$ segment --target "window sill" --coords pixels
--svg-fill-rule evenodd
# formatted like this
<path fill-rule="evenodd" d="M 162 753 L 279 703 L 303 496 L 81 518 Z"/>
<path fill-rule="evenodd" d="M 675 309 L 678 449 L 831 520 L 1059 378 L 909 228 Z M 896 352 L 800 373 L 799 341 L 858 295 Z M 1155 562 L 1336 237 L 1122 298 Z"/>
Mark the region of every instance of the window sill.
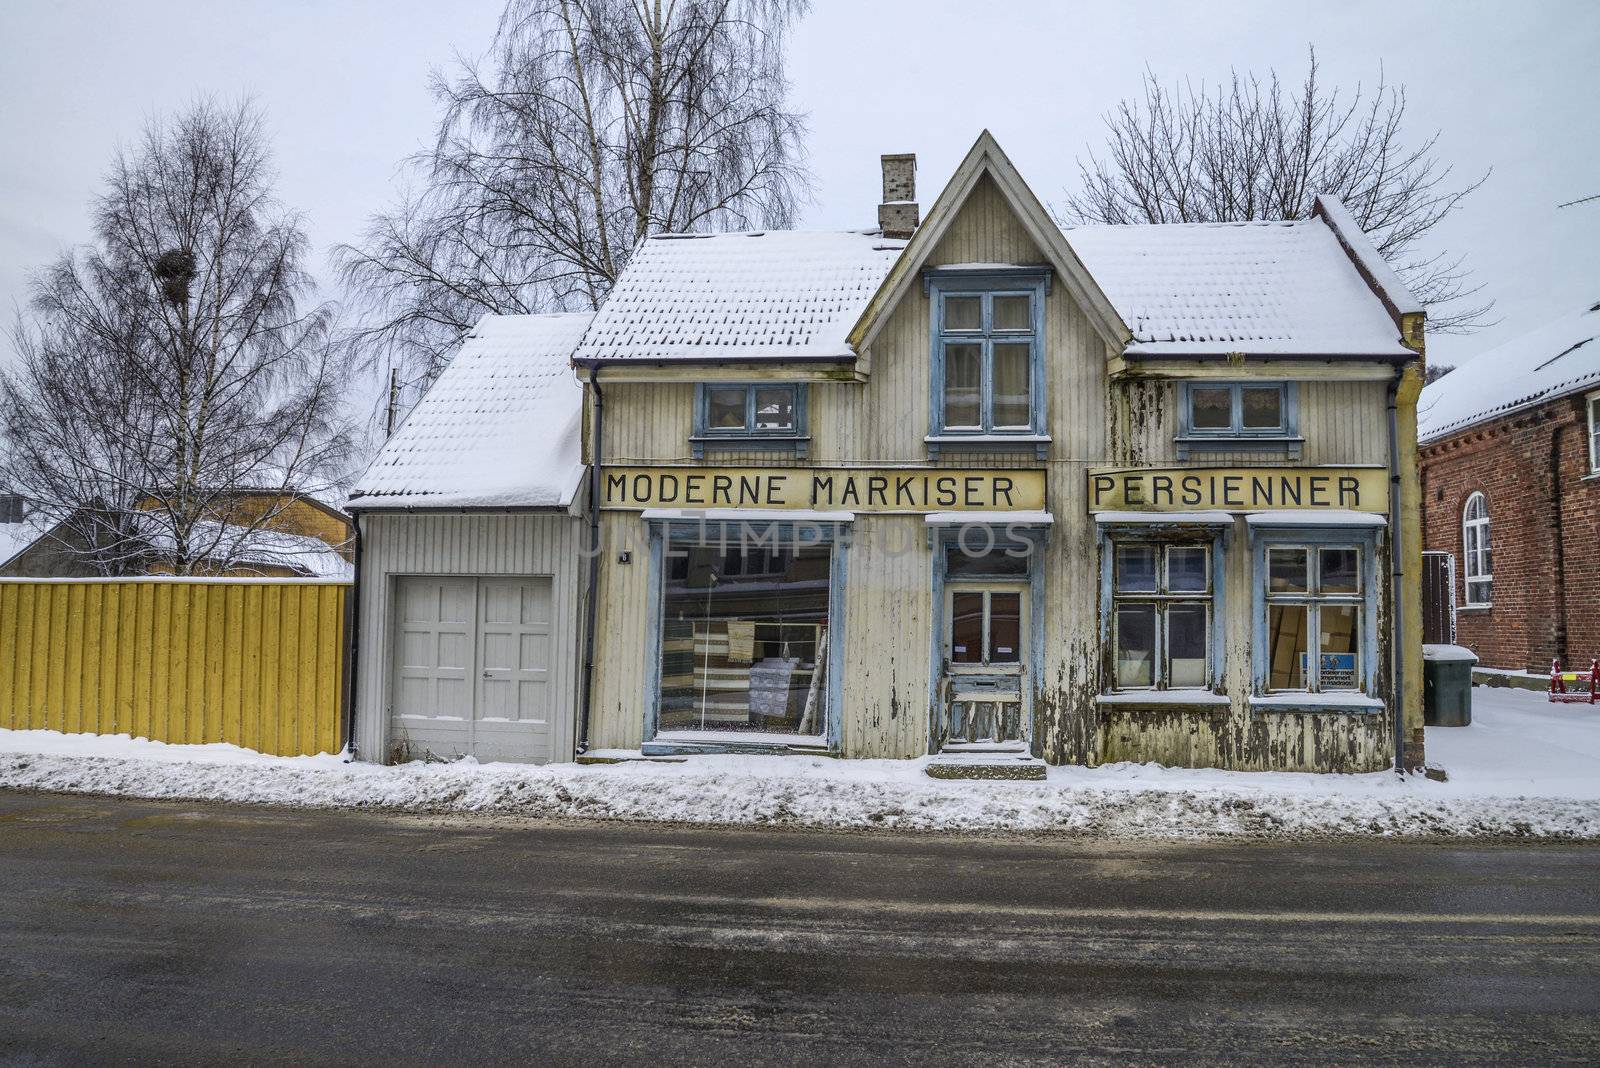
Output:
<path fill-rule="evenodd" d="M 1226 713 L 1232 705 L 1229 696 L 1206 690 L 1172 690 L 1150 691 L 1124 691 L 1099 695 L 1096 700 L 1098 707 L 1134 711 L 1141 710 L 1178 711 L 1205 714 Z"/>
<path fill-rule="evenodd" d="M 658 733 L 654 738 L 641 744 L 640 751 L 646 756 L 739 754 L 767 754 L 830 755 L 829 745 L 823 737 L 815 735 L 796 735 L 771 732 L 717 731 L 677 731 Z"/>
<path fill-rule="evenodd" d="M 1175 437 L 1179 459 L 1184 459 L 1193 454 L 1244 452 L 1281 453 L 1292 460 L 1300 458 L 1305 438 L 1292 435 L 1223 437 L 1196 436 L 1191 435 Z"/>
<path fill-rule="evenodd" d="M 1331 693 L 1285 693 L 1250 697 L 1251 712 L 1320 713 L 1332 713 L 1352 715 L 1378 715 L 1385 712 L 1386 706 L 1382 700 L 1353 692 L 1335 692 Z"/>
<path fill-rule="evenodd" d="M 1493 609 L 1493 602 L 1481 603 L 1461 604 L 1457 606 L 1457 612 L 1474 612 L 1487 611 Z"/>
<path fill-rule="evenodd" d="M 1006 434 L 996 433 L 950 434 L 929 434 L 923 438 L 931 458 L 937 458 L 942 451 L 966 452 L 973 451 L 1018 452 L 1033 451 L 1037 459 L 1044 460 L 1053 438 L 1047 434 Z"/>
<path fill-rule="evenodd" d="M 694 459 L 702 459 L 708 450 L 714 452 L 763 451 L 790 452 L 798 458 L 806 458 L 811 440 L 810 435 L 752 435 L 748 436 L 694 435 L 689 439 Z"/>

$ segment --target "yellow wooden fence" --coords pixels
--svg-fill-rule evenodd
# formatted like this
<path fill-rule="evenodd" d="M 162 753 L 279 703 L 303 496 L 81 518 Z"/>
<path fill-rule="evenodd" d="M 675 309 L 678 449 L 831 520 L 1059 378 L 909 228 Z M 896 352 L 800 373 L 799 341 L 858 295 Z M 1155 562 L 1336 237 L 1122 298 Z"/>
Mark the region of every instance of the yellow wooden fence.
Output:
<path fill-rule="evenodd" d="M 349 584 L 302 580 L 137 578 L 106 580 L 0 580 L 0 727 L 130 735 L 175 743 L 228 742 L 267 753 L 287 755 L 338 751 L 342 726 L 345 607 Z"/>

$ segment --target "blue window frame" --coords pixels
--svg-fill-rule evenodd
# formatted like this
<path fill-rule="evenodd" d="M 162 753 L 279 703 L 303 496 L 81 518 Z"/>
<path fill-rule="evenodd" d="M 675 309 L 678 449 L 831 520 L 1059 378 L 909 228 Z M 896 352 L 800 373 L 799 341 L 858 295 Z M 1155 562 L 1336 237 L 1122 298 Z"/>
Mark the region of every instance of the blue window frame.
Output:
<path fill-rule="evenodd" d="M 699 383 L 696 390 L 694 431 L 691 441 L 694 458 L 702 458 L 706 448 L 769 449 L 792 451 L 796 456 L 805 457 L 807 446 L 808 391 L 805 383 L 770 382 L 766 383 Z"/>
<path fill-rule="evenodd" d="M 1177 438 L 1180 458 L 1199 451 L 1279 451 L 1298 457 L 1303 440 L 1298 433 L 1298 390 L 1295 383 L 1278 381 L 1254 381 L 1232 382 L 1186 381 L 1179 385 L 1179 432 Z"/>
<path fill-rule="evenodd" d="M 1041 455 L 1047 442 L 1044 423 L 1044 313 L 1050 273 L 1039 268 L 1011 268 L 988 271 L 933 269 L 923 276 L 930 298 L 932 339 L 929 444 L 935 454 L 941 444 L 1012 448 L 1033 446 Z"/>
<path fill-rule="evenodd" d="M 1377 528 L 1307 528 L 1263 528 L 1252 531 L 1253 617 L 1252 670 L 1256 695 L 1348 695 L 1354 707 L 1377 695 L 1379 558 Z"/>
<path fill-rule="evenodd" d="M 1099 528 L 1101 569 L 1101 636 L 1106 694 L 1144 691 L 1188 691 L 1199 699 L 1223 686 L 1226 608 L 1224 566 L 1230 524 L 1105 524 Z"/>

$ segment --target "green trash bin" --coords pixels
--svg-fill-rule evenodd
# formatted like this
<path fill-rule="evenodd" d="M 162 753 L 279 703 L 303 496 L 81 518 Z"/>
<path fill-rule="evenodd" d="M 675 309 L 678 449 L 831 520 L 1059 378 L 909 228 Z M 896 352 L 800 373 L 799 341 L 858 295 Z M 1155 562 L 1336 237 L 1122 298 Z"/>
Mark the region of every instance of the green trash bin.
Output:
<path fill-rule="evenodd" d="M 1424 721 L 1427 726 L 1455 727 L 1471 725 L 1471 711 L 1472 671 L 1478 657 L 1470 650 L 1456 645 L 1425 645 L 1423 650 L 1424 670 Z"/>

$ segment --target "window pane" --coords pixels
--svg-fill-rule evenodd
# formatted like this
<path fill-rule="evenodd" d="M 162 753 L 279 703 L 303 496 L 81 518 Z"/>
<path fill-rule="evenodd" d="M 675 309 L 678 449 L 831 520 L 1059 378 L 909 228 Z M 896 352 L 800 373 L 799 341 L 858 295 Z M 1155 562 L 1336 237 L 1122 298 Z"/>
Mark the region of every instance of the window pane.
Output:
<path fill-rule="evenodd" d="M 661 728 L 665 730 L 736 730 L 820 734 L 815 688 L 825 686 L 818 657 L 826 642 L 830 553 L 827 546 L 764 548 L 747 554 L 739 544 L 711 545 L 687 548 L 685 557 L 675 558 L 664 579 L 660 687 Z"/>
<path fill-rule="evenodd" d="M 1204 605 L 1173 604 L 1167 608 L 1167 653 L 1168 657 L 1167 684 L 1169 688 L 1190 687 L 1201 687 L 1205 685 L 1207 656 L 1206 639 L 1206 621 L 1207 611 Z"/>
<path fill-rule="evenodd" d="M 1154 685 L 1153 671 L 1155 640 L 1155 607 L 1151 605 L 1120 605 L 1116 611 L 1116 686 L 1121 687 L 1148 687 Z"/>
<path fill-rule="evenodd" d="M 995 343 L 993 347 L 993 427 L 1006 429 L 1029 428 L 1031 424 L 1029 398 L 1031 345 L 1024 343 Z"/>
<path fill-rule="evenodd" d="M 983 650 L 983 596 L 982 592 L 959 591 L 952 594 L 951 645 L 951 662 L 961 664 L 976 664 L 982 662 Z"/>
<path fill-rule="evenodd" d="M 1228 387 L 1191 387 L 1190 392 L 1191 416 L 1191 428 L 1195 430 L 1229 430 L 1232 425 L 1231 398 L 1232 392 Z"/>
<path fill-rule="evenodd" d="M 1323 605 L 1320 610 L 1320 657 L 1319 664 L 1321 690 L 1358 689 L 1357 656 L 1359 632 L 1358 606 L 1339 606 Z"/>
<path fill-rule="evenodd" d="M 1487 579 L 1469 579 L 1466 584 L 1467 604 L 1492 604 L 1492 582 Z"/>
<path fill-rule="evenodd" d="M 1479 568 L 1480 560 L 1478 551 L 1479 545 L 1479 527 L 1470 524 L 1464 531 L 1464 544 L 1465 570 L 1466 576 L 1470 578 L 1479 574 Z"/>
<path fill-rule="evenodd" d="M 1356 548 L 1326 548 L 1319 551 L 1320 582 L 1319 591 L 1324 594 L 1354 594 L 1359 592 L 1360 570 L 1360 554 Z"/>
<path fill-rule="evenodd" d="M 969 528 L 965 538 L 946 549 L 945 558 L 946 578 L 953 579 L 968 577 L 1026 577 L 1028 573 L 1034 544 L 1024 540 L 1012 541 L 1001 532 L 994 537 L 992 545 L 987 532 L 981 528 Z"/>
<path fill-rule="evenodd" d="M 746 401 L 747 391 L 742 387 L 714 388 L 709 391 L 708 414 L 708 426 L 712 429 L 742 429 L 746 427 Z"/>
<path fill-rule="evenodd" d="M 981 361 L 981 346 L 973 344 L 950 344 L 945 346 L 945 376 L 944 423 L 946 428 L 980 429 Z"/>
<path fill-rule="evenodd" d="M 1011 296 L 995 296 L 992 300 L 992 329 L 1009 331 L 1032 330 L 1031 311 L 1031 298 L 1025 294 Z"/>
<path fill-rule="evenodd" d="M 768 387 L 756 389 L 756 429 L 791 431 L 795 428 L 795 391 L 793 387 Z"/>
<path fill-rule="evenodd" d="M 1307 551 L 1302 548 L 1273 548 L 1268 550 L 1269 591 L 1275 593 L 1307 593 Z"/>
<path fill-rule="evenodd" d="M 1246 429 L 1258 430 L 1277 429 L 1283 427 L 1282 392 L 1279 387 L 1246 387 L 1241 390 L 1242 426 Z"/>
<path fill-rule="evenodd" d="M 1116 550 L 1116 588 L 1118 592 L 1155 592 L 1157 588 L 1156 573 L 1158 548 L 1150 545 L 1117 545 Z"/>
<path fill-rule="evenodd" d="M 1020 663 L 1021 618 L 1020 613 L 1021 597 L 1019 593 L 995 592 L 990 594 L 990 610 L 989 643 L 991 663 Z"/>
<path fill-rule="evenodd" d="M 1167 549 L 1167 591 L 1172 592 L 1205 592 L 1208 588 L 1207 548 L 1197 546 L 1172 546 Z"/>
<path fill-rule="evenodd" d="M 943 329 L 948 331 L 967 330 L 975 331 L 981 329 L 981 296 L 950 296 L 946 295 L 943 300 Z"/>
<path fill-rule="evenodd" d="M 1302 605 L 1270 604 L 1268 613 L 1269 645 L 1269 688 L 1275 690 L 1301 690 L 1306 688 L 1305 661 L 1307 626 L 1307 608 Z"/>

